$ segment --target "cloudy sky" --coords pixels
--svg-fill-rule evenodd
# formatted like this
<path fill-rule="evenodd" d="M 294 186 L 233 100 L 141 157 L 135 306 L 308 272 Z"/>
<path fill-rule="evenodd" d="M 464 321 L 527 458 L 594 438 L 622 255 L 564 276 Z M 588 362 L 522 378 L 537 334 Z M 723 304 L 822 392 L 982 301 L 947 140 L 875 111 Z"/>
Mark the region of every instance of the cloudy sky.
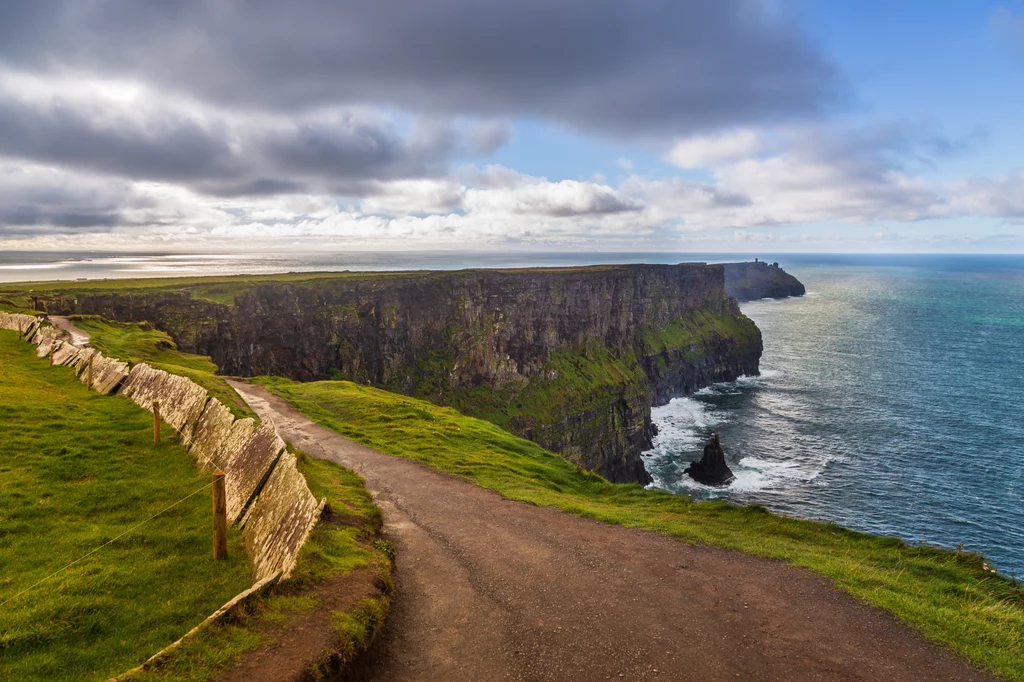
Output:
<path fill-rule="evenodd" d="M 0 250 L 102 250 L 531 249 L 646 251 L 1024 252 L 1024 2 L 858 0 L 380 0 L 376 2 L 279 0 L 0 0 Z"/>

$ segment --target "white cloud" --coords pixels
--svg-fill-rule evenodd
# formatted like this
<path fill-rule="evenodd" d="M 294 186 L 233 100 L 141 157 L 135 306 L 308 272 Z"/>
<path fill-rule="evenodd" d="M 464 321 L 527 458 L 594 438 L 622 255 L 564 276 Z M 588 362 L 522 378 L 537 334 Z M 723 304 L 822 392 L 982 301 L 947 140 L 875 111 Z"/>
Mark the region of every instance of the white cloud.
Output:
<path fill-rule="evenodd" d="M 470 213 L 543 216 L 557 218 L 587 217 L 638 211 L 644 207 L 641 202 L 606 185 L 572 180 L 554 182 L 532 180 L 511 188 L 468 190 L 465 205 Z"/>
<path fill-rule="evenodd" d="M 902 242 L 904 231 L 890 232 L 891 224 L 974 216 L 1018 220 L 1024 217 L 1024 170 L 998 177 L 949 182 L 928 182 L 898 160 L 918 154 L 902 133 L 789 131 L 772 155 L 720 163 L 705 182 L 676 177 L 654 179 L 633 174 L 612 185 L 602 179 L 553 181 L 500 166 L 460 167 L 454 175 L 432 178 L 365 181 L 358 186 L 360 200 L 344 207 L 332 193 L 226 197 L 211 196 L 169 183 L 141 182 L 25 164 L 0 164 L 0 248 L 122 248 L 129 239 L 133 248 L 317 248 L 321 244 L 360 248 L 450 248 L 520 244 L 614 248 L 628 250 L 689 248 L 698 243 L 775 242 L 809 244 L 808 239 L 792 233 L 791 225 L 831 225 L 837 239 Z M 864 225 L 862 229 L 835 228 L 836 222 Z"/>
<path fill-rule="evenodd" d="M 691 137 L 676 141 L 665 155 L 666 161 L 679 167 L 690 169 L 717 165 L 721 163 L 748 157 L 758 153 L 762 147 L 762 140 L 759 132 L 749 129 L 737 129 L 716 134 Z"/>
<path fill-rule="evenodd" d="M 980 215 L 1001 217 L 1017 220 L 1024 219 L 1024 168 L 1013 173 L 992 178 L 982 178 L 948 183 L 947 187 L 952 197 L 951 208 L 953 212 L 965 215 Z"/>
<path fill-rule="evenodd" d="M 421 179 L 419 180 L 403 180 L 377 184 L 377 190 L 370 192 L 369 196 L 363 198 L 360 204 L 362 210 L 367 213 L 393 215 L 402 215 L 418 213 L 441 213 L 460 208 L 466 195 L 466 187 L 450 179 L 433 180 Z"/>

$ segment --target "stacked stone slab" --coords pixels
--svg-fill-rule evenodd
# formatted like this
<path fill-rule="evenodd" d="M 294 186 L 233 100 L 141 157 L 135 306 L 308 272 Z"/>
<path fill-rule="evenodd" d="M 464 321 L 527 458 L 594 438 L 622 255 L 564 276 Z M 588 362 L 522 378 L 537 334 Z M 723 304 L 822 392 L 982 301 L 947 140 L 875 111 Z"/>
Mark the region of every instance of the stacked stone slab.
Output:
<path fill-rule="evenodd" d="M 34 316 L 0 311 L 0 328 L 16 331 L 19 331 L 25 339 L 31 339 L 40 326 L 40 322 L 38 318 Z"/>
<path fill-rule="evenodd" d="M 195 457 L 198 468 L 205 470 L 216 469 L 223 470 L 226 466 L 227 460 L 218 456 L 235 423 L 235 419 L 229 409 L 222 404 L 217 398 L 210 398 L 195 428 L 189 452 Z M 237 447 L 244 443 L 244 438 Z"/>
<path fill-rule="evenodd" d="M 151 412 L 154 401 L 160 401 L 161 416 L 178 431 L 182 442 L 196 459 L 198 467 L 205 470 L 223 470 L 226 474 L 227 517 L 233 523 L 242 525 L 247 549 L 253 562 L 257 582 L 280 572 L 282 577 L 287 577 L 295 565 L 299 551 L 320 516 L 322 505 L 317 503 L 272 423 L 256 424 L 251 418 L 235 419 L 230 410 L 192 381 L 140 363 L 131 369 L 119 392 Z"/>
<path fill-rule="evenodd" d="M 226 481 L 227 505 L 227 515 L 230 522 L 238 523 L 258 492 L 271 474 L 281 455 L 285 450 L 285 445 L 271 423 L 265 422 L 258 426 L 240 450 L 232 457 L 226 469 L 230 473 Z"/>
<path fill-rule="evenodd" d="M 215 398 L 211 397 L 196 426 L 190 449 L 200 468 L 221 470 L 230 473 L 226 479 L 227 513 L 230 522 L 237 523 L 269 475 L 286 446 L 277 433 L 272 424 L 266 423 L 257 426 L 253 420 L 248 418 L 235 420 L 230 411 Z"/>
<path fill-rule="evenodd" d="M 288 577 L 296 564 L 299 551 L 321 515 L 325 501 L 317 502 L 272 423 L 257 424 L 252 418 L 235 419 L 230 410 L 192 380 L 140 363 L 130 369 L 127 363 L 106 357 L 92 348 L 80 348 L 60 339 L 56 329 L 43 325 L 33 316 L 0 312 L 0 328 L 21 331 L 24 338 L 35 344 L 39 358 L 51 355 L 55 365 L 72 367 L 84 384 L 88 381 L 88 365 L 92 359 L 92 388 L 102 394 L 120 393 L 150 412 L 155 402 L 159 401 L 161 417 L 178 432 L 182 443 L 196 459 L 197 466 L 204 470 L 223 470 L 226 474 L 227 512 L 230 521 L 242 526 L 246 547 L 254 566 L 255 583 L 274 576 Z"/>
<path fill-rule="evenodd" d="M 39 328 L 31 340 L 31 342 L 37 345 L 37 356 L 41 358 L 47 356 L 58 341 L 58 334 L 56 329 L 52 325 Z"/>
<path fill-rule="evenodd" d="M 97 352 L 93 356 L 93 365 L 92 388 L 100 394 L 105 395 L 115 392 L 129 375 L 129 368 L 127 363 L 106 357 Z M 87 372 L 83 371 L 80 376 L 84 384 L 87 380 Z"/>
<path fill-rule="evenodd" d="M 52 359 L 54 365 L 67 366 L 74 367 L 77 371 L 82 363 L 82 349 L 79 348 L 65 341 L 59 340 L 54 343 Z"/>
<path fill-rule="evenodd" d="M 318 503 L 311 493 L 302 474 L 297 470 L 295 457 L 291 453 L 285 452 L 272 472 L 262 491 L 250 507 L 242 522 L 243 536 L 249 554 L 254 558 L 255 580 L 260 580 L 279 572 L 284 576 L 290 575 L 296 564 L 299 551 L 305 542 L 322 512 L 325 500 Z"/>
<path fill-rule="evenodd" d="M 183 445 L 187 447 L 191 444 L 193 429 L 201 416 L 206 405 L 208 395 L 205 389 L 189 379 L 154 368 L 145 363 L 139 363 L 133 367 L 121 387 L 120 394 L 127 396 L 140 407 L 152 411 L 154 402 L 159 402 L 161 417 L 178 432 Z"/>

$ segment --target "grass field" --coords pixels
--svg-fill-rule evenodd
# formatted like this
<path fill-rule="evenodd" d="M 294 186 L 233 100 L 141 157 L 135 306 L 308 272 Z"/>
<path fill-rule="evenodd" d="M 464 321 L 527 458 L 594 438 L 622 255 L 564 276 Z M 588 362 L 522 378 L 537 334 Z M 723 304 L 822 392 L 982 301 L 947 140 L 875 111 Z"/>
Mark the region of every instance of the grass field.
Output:
<path fill-rule="evenodd" d="M 985 570 L 982 557 L 925 546 L 909 546 L 900 540 L 859 533 L 831 524 L 782 517 L 757 506 L 740 507 L 721 502 L 693 503 L 689 499 L 632 485 L 613 485 L 528 441 L 515 437 L 492 424 L 426 402 L 345 381 L 301 383 L 276 378 L 263 378 L 258 381 L 322 425 L 386 453 L 411 458 L 516 499 L 618 524 L 655 530 L 686 541 L 726 547 L 803 566 L 831 580 L 834 584 L 868 603 L 890 611 L 929 637 L 1007 679 L 1024 681 L 1024 591 L 1009 580 Z"/>
<path fill-rule="evenodd" d="M 152 442 L 152 416 L 126 399 L 88 392 L 68 367 L 49 367 L 47 359 L 36 359 L 33 345 L 17 341 L 17 332 L 0 331 L 0 680 L 103 680 L 137 664 L 175 640 L 251 583 L 251 571 L 237 530 L 229 529 L 229 560 L 216 562 L 211 557 L 211 510 L 208 474 L 199 473 L 191 457 L 169 437 L 156 447 Z M 197 490 L 197 494 L 20 596 L 21 591 Z"/>
<path fill-rule="evenodd" d="M 350 611 L 329 613 L 337 638 L 334 665 L 349 660 L 363 649 L 382 625 L 389 606 L 391 563 L 390 546 L 375 539 L 382 523 L 380 510 L 374 505 L 362 479 L 353 472 L 329 462 L 308 458 L 299 454 L 299 466 L 316 498 L 327 498 L 330 510 L 326 520 L 318 524 L 301 552 L 296 570 L 289 581 L 274 588 L 273 594 L 252 601 L 232 621 L 213 625 L 199 636 L 188 640 L 158 667 L 132 676 L 132 681 L 199 682 L 209 679 L 238 661 L 245 653 L 263 645 L 271 645 L 285 634 L 291 617 L 320 607 L 317 586 L 327 580 L 336 580 L 366 566 L 372 567 L 383 589 L 377 597 L 366 599 Z"/>
<path fill-rule="evenodd" d="M 73 316 L 72 321 L 76 326 L 90 335 L 90 344 L 105 355 L 134 363 L 144 362 L 156 368 L 191 379 L 204 388 L 226 406 L 238 417 L 256 417 L 252 411 L 217 372 L 218 368 L 209 357 L 181 352 L 169 335 L 145 323 L 125 323 L 111 322 L 96 316 Z"/>

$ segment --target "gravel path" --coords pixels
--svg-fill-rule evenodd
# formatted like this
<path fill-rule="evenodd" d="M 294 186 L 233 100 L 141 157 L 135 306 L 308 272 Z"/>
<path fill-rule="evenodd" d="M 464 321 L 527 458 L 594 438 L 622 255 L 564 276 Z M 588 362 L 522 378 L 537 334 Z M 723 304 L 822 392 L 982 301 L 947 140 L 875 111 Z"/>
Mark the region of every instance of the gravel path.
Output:
<path fill-rule="evenodd" d="M 63 316 L 49 315 L 48 318 L 53 326 L 67 336 L 70 343 L 76 347 L 83 348 L 89 345 L 90 338 L 89 334 L 76 327 L 68 318 Z"/>
<path fill-rule="evenodd" d="M 788 565 L 715 548 L 694 547 L 654 533 L 602 524 L 547 508 L 520 503 L 412 461 L 380 453 L 320 427 L 262 388 L 231 382 L 263 419 L 273 419 L 285 440 L 312 456 L 329 459 L 360 472 L 385 516 L 385 534 L 397 547 L 396 596 L 371 679 L 383 681 L 428 680 L 889 680 L 990 680 L 941 648 L 927 643 L 886 613 L 863 605 L 813 574 Z"/>

